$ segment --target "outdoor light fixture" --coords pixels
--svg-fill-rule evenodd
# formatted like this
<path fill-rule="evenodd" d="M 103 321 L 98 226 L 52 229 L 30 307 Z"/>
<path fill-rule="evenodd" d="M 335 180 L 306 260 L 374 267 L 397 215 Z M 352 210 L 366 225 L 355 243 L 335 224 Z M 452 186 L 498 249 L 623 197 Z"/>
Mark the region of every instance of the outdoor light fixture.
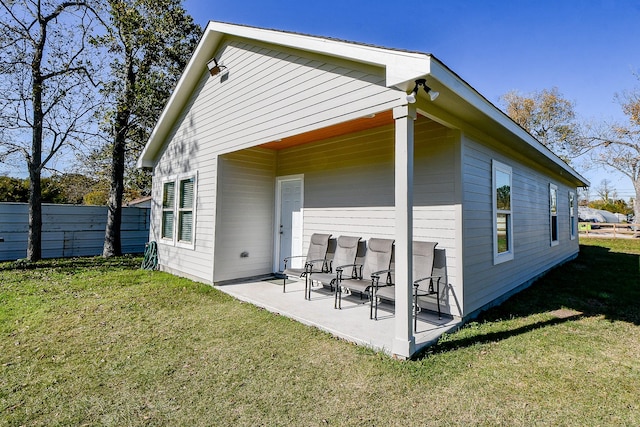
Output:
<path fill-rule="evenodd" d="M 207 64 L 207 66 L 209 70 L 211 76 L 215 76 L 219 74 L 220 74 L 222 78 L 224 76 L 229 73 L 229 69 L 221 63 L 219 64 L 215 58 L 214 56 Z"/>
<path fill-rule="evenodd" d="M 435 99 L 439 96 L 439 92 L 433 90 L 426 85 L 426 79 L 419 79 L 415 81 L 415 86 L 410 94 L 409 93 L 406 97 L 407 102 L 411 103 L 415 103 L 418 91 L 421 85 L 429 96 L 431 101 L 435 101 Z"/>

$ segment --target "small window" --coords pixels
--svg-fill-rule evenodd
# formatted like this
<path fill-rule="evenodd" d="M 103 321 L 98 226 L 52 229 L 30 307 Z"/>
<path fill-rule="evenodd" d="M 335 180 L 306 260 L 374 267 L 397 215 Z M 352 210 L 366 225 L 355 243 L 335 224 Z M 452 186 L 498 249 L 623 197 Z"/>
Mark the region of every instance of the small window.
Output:
<path fill-rule="evenodd" d="M 193 218 L 194 202 L 195 178 L 191 177 L 180 181 L 180 188 L 178 216 L 178 241 L 182 242 L 191 243 L 193 240 Z"/>
<path fill-rule="evenodd" d="M 550 184 L 550 190 L 549 194 L 550 204 L 550 233 L 551 245 L 554 246 L 559 243 L 558 234 L 559 233 L 558 226 L 558 211 L 557 196 L 558 192 L 557 188 L 554 184 Z"/>
<path fill-rule="evenodd" d="M 175 181 L 168 181 L 163 184 L 162 214 L 161 237 L 165 239 L 173 239 L 174 220 L 175 198 Z"/>
<path fill-rule="evenodd" d="M 193 248 L 195 233 L 196 185 L 197 175 L 191 175 L 186 177 L 182 176 L 174 177 L 163 183 L 162 212 L 161 236 L 165 243 L 172 243 L 180 246 L 184 246 Z"/>
<path fill-rule="evenodd" d="M 512 200 L 511 196 L 512 184 L 512 168 L 497 161 L 493 161 L 493 210 L 494 264 L 499 263 L 513 259 L 512 217 Z"/>
<path fill-rule="evenodd" d="M 570 229 L 570 236 L 571 240 L 575 240 L 577 233 L 575 205 L 575 192 L 569 192 L 569 207 Z"/>

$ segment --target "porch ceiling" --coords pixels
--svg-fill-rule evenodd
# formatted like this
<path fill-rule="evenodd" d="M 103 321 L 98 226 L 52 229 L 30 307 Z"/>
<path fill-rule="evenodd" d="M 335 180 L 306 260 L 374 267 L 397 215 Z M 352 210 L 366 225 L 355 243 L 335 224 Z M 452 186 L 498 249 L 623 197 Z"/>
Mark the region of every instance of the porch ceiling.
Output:
<path fill-rule="evenodd" d="M 372 117 L 364 117 L 315 130 L 295 135 L 276 141 L 269 142 L 259 146 L 261 147 L 275 150 L 279 150 L 295 146 L 344 135 L 391 124 L 394 122 L 392 110 L 388 110 L 376 114 Z"/>

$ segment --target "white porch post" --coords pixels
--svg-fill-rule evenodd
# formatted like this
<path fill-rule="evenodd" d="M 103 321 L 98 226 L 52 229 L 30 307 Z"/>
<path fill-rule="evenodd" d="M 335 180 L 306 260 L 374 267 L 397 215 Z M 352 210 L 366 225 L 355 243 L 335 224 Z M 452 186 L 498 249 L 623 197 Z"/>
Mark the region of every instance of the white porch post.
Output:
<path fill-rule="evenodd" d="M 412 327 L 412 251 L 413 229 L 413 173 L 414 151 L 414 121 L 416 117 L 416 111 L 415 107 L 408 105 L 393 108 L 393 113 L 395 121 L 395 278 L 396 282 L 395 291 L 395 335 L 393 343 L 392 354 L 402 357 L 408 357 L 414 352 L 415 344 Z"/>

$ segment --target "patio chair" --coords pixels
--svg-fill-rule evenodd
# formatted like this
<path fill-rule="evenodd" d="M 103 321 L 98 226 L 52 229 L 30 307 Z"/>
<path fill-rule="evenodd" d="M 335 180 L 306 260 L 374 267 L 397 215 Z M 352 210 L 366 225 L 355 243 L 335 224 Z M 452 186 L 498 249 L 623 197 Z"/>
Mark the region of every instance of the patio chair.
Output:
<path fill-rule="evenodd" d="M 334 308 L 341 309 L 342 289 L 349 289 L 350 292 L 358 292 L 362 295 L 367 294 L 370 300 L 371 294 L 370 290 L 373 285 L 373 281 L 381 277 L 386 272 L 388 277 L 392 254 L 394 240 L 390 239 L 370 238 L 367 244 L 367 250 L 362 264 L 353 264 L 343 265 L 336 267 L 336 288 L 334 300 Z M 343 275 L 344 270 L 350 267 L 356 269 L 350 278 Z M 372 314 L 370 309 L 370 319 Z"/>
<path fill-rule="evenodd" d="M 421 298 L 432 295 L 436 295 L 438 315 L 441 319 L 440 296 L 440 282 L 442 278 L 441 271 L 434 271 L 434 259 L 436 252 L 436 242 L 423 242 L 413 241 L 413 295 L 414 317 L 414 332 L 417 326 L 417 316 L 421 309 L 419 303 Z M 393 283 L 380 283 L 376 280 L 374 286 L 371 302 L 374 313 L 374 317 L 377 321 L 378 304 L 380 299 L 391 301 L 395 301 L 395 287 Z"/>
<path fill-rule="evenodd" d="M 327 252 L 331 235 L 315 233 L 311 236 L 308 250 L 303 268 L 286 267 L 293 258 L 301 258 L 305 255 L 297 256 L 291 256 L 284 259 L 283 284 L 283 294 L 286 290 L 286 281 L 289 276 L 294 276 L 300 278 L 305 277 L 305 299 L 307 294 L 307 288 L 309 283 L 308 276 L 316 269 L 319 271 L 328 271 L 326 259 Z"/>
<path fill-rule="evenodd" d="M 332 291 L 336 281 L 336 275 L 334 271 L 334 266 L 352 265 L 355 263 L 361 238 L 352 236 L 339 236 L 336 242 L 335 252 L 333 254 L 333 259 L 330 261 L 328 271 L 324 272 L 319 272 L 313 271 L 309 276 L 310 284 L 306 298 L 310 300 L 311 284 L 315 281 L 328 285 L 329 285 Z"/>

